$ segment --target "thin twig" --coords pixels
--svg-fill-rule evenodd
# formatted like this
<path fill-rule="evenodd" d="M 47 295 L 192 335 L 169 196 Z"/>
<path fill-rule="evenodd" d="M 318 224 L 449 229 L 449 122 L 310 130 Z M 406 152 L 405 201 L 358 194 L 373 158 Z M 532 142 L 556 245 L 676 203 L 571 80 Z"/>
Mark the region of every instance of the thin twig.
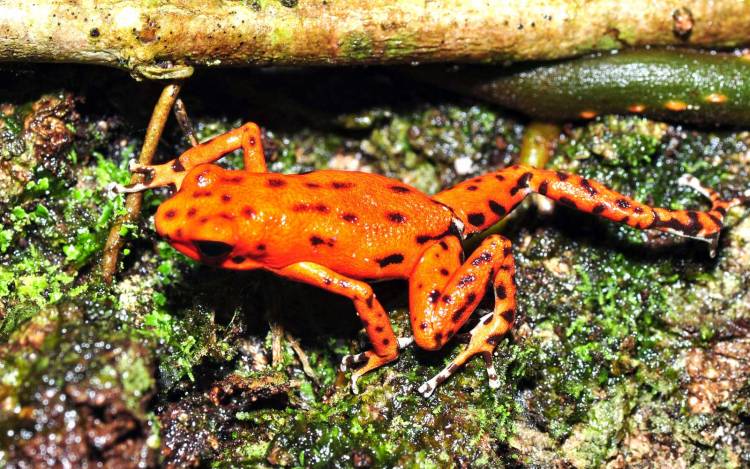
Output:
<path fill-rule="evenodd" d="M 185 105 L 182 99 L 178 98 L 177 99 L 174 104 L 174 113 L 178 123 L 190 143 L 193 147 L 197 146 L 199 142 L 195 134 L 195 132 L 187 113 Z"/>
<path fill-rule="evenodd" d="M 115 222 L 111 229 L 105 245 L 101 266 L 102 277 L 105 283 L 111 283 L 117 268 L 119 254 L 124 242 L 120 234 L 122 228 L 125 224 L 132 223 L 136 220 L 140 213 L 143 197 L 142 193 L 129 193 L 126 198 L 125 204 L 126 212 L 120 219 Z M 154 155 L 170 112 L 179 93 L 181 87 L 180 83 L 175 82 L 165 86 L 156 104 L 149 123 L 138 162 L 143 165 L 152 165 Z M 131 177 L 131 184 L 143 183 L 144 174 L 134 173 Z"/>
<path fill-rule="evenodd" d="M 283 358 L 282 353 L 282 339 L 285 332 L 283 327 L 277 322 L 274 321 L 270 323 L 272 338 L 272 366 L 276 367 L 281 363 Z"/>
<path fill-rule="evenodd" d="M 309 360 L 306 354 L 297 340 L 288 333 L 286 333 L 285 336 L 287 340 L 296 354 L 302 366 L 304 373 L 313 381 L 316 386 L 319 386 L 319 382 L 316 374 L 310 365 Z"/>

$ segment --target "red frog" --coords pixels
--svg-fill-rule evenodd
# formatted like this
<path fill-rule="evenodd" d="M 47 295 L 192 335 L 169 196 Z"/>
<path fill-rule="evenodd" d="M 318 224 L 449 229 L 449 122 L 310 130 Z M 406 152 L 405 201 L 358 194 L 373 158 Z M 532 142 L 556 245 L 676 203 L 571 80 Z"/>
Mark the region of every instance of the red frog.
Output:
<path fill-rule="evenodd" d="M 486 362 L 491 388 L 499 385 L 492 363 L 492 353 L 502 336 L 510 330 L 516 316 L 516 290 L 511 242 L 499 234 L 488 235 L 466 259 L 461 241 L 494 225 L 530 193 L 538 193 L 567 206 L 641 229 L 654 229 L 709 242 L 713 255 L 727 209 L 740 203 L 740 199 L 722 200 L 716 192 L 701 186 L 693 176 L 685 175 L 679 181 L 696 189 L 712 200 L 710 211 L 674 210 L 650 207 L 613 191 L 595 181 L 570 174 L 517 165 L 470 179 L 431 197 L 402 182 L 379 175 L 357 172 L 323 170 L 294 176 L 267 172 L 258 126 L 252 122 L 190 149 L 166 164 L 148 166 L 132 165 L 132 170 L 148 175 L 144 184 L 117 188 L 124 193 L 174 184 L 177 193 L 160 205 L 155 216 L 156 231 L 180 252 L 209 265 L 236 270 L 264 269 L 291 280 L 307 283 L 351 299 L 372 344 L 372 350 L 344 357 L 341 369 L 361 364 L 351 375 L 353 391 L 360 376 L 397 359 L 399 349 L 412 341 L 396 337 L 384 310 L 367 281 L 391 279 L 408 279 L 413 341 L 428 351 L 440 349 L 459 331 L 489 290 L 495 296 L 494 310 L 483 316 L 471 331 L 468 346 L 441 371 L 418 389 L 426 397 L 470 358 L 480 354 Z M 244 170 L 227 170 L 210 163 L 239 148 L 244 152 Z"/>

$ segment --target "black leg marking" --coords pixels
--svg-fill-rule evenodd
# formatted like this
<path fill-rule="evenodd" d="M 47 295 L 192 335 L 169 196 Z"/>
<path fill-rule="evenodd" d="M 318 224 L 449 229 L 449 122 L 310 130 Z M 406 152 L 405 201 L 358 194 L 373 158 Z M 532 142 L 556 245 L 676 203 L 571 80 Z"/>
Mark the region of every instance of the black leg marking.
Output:
<path fill-rule="evenodd" d="M 466 310 L 466 306 L 463 306 L 465 307 L 460 308 L 455 311 L 451 317 L 452 322 L 455 323 L 459 321 Z"/>
<path fill-rule="evenodd" d="M 493 200 L 489 200 L 488 204 L 491 211 L 497 215 L 501 217 L 506 215 L 507 211 L 504 206 L 500 204 Z"/>
<path fill-rule="evenodd" d="M 594 196 L 598 193 L 597 190 L 592 187 L 589 180 L 585 178 L 584 177 L 581 181 L 582 186 L 586 189 L 590 196 Z"/>
<path fill-rule="evenodd" d="M 532 177 L 532 172 L 527 172 L 522 175 L 518 180 L 515 186 L 510 190 L 510 195 L 514 195 L 518 192 L 528 187 L 529 182 Z"/>
<path fill-rule="evenodd" d="M 549 182 L 545 181 L 541 183 L 538 189 L 538 193 L 542 195 L 546 195 L 548 191 L 548 183 Z"/>
<path fill-rule="evenodd" d="M 466 275 L 459 280 L 456 287 L 463 287 L 469 284 L 474 282 L 476 278 L 473 274 L 470 274 Z"/>
<path fill-rule="evenodd" d="M 477 258 L 472 261 L 472 265 L 474 266 L 478 266 L 484 263 L 490 262 L 492 258 L 491 254 L 487 252 L 483 252 Z"/>
<path fill-rule="evenodd" d="M 469 223 L 473 225 L 478 227 L 483 225 L 485 222 L 485 215 L 481 213 L 472 213 L 468 215 L 468 219 Z"/>
<path fill-rule="evenodd" d="M 428 297 L 428 299 L 431 304 L 435 304 L 440 296 L 440 292 L 436 290 L 432 290 L 434 291 L 431 291 Z"/>

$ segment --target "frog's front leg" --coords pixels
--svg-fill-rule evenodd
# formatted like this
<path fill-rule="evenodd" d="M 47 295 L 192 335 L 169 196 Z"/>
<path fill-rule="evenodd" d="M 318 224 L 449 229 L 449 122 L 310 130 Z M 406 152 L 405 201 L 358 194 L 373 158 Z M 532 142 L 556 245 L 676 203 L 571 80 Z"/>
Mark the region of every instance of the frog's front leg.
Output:
<path fill-rule="evenodd" d="M 146 182 L 129 186 L 116 185 L 113 189 L 117 192 L 124 193 L 138 192 L 152 188 L 170 185 L 175 185 L 178 190 L 189 170 L 196 166 L 217 161 L 229 152 L 242 148 L 243 152 L 245 171 L 261 173 L 267 171 L 261 140 L 260 128 L 255 123 L 248 123 L 242 126 L 189 149 L 177 158 L 159 165 L 141 165 L 131 161 L 130 171 L 146 174 Z"/>
<path fill-rule="evenodd" d="M 443 346 L 469 318 L 489 288 L 493 291 L 495 298 L 494 312 L 486 315 L 472 331 L 469 345 L 442 371 L 418 389 L 423 394 L 428 397 L 439 384 L 445 380 L 470 358 L 480 353 L 487 363 L 490 387 L 496 388 L 499 384 L 492 365 L 492 354 L 499 340 L 510 328 L 515 318 L 515 301 L 514 266 L 510 241 L 499 235 L 491 235 L 485 239 L 466 261 L 462 263 L 462 245 L 455 236 L 446 237 L 426 250 L 415 269 L 410 280 L 410 305 L 412 326 L 416 344 L 428 350 L 434 350 Z"/>
<path fill-rule="evenodd" d="M 321 265 L 309 262 L 301 262 L 279 269 L 271 269 L 277 274 L 284 277 L 316 286 L 351 299 L 364 326 L 366 332 L 373 346 L 373 350 L 368 351 L 355 355 L 346 356 L 342 361 L 342 370 L 356 363 L 364 362 L 362 366 L 353 372 L 351 379 L 352 390 L 357 393 L 357 380 L 364 374 L 379 367 L 395 360 L 398 356 L 398 349 L 410 344 L 410 340 L 396 337 L 391 326 L 389 319 L 370 286 L 363 282 L 349 278 Z"/>

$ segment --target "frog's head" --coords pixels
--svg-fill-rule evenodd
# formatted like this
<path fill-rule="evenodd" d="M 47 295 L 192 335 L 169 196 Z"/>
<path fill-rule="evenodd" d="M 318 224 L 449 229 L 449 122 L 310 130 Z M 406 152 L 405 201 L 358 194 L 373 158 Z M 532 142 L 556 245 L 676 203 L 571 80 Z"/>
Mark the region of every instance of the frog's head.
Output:
<path fill-rule="evenodd" d="M 253 219 L 255 214 L 244 213 L 241 187 L 224 183 L 227 178 L 231 178 L 231 172 L 214 165 L 202 165 L 193 169 L 186 177 L 179 191 L 171 198 L 162 203 L 155 214 L 155 223 L 157 232 L 179 251 L 191 258 L 206 264 L 239 269 L 249 268 L 248 262 L 252 256 L 245 253 L 239 240 L 252 238 L 255 232 L 261 234 L 262 224 Z"/>

